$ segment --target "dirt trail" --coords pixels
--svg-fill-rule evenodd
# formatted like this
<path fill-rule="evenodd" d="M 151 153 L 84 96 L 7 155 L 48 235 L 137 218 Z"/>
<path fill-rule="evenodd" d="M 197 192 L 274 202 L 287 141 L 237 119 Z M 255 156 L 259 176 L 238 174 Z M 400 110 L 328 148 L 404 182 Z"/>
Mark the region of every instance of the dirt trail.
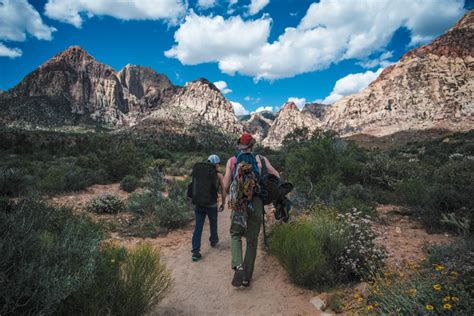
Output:
<path fill-rule="evenodd" d="M 197 262 L 191 262 L 191 240 L 194 223 L 191 223 L 186 227 L 155 238 L 142 239 L 136 238 L 121 238 L 118 233 L 113 233 L 111 237 L 126 247 L 132 247 L 142 240 L 161 250 L 163 260 L 171 271 L 176 284 L 169 294 L 151 314 L 158 315 L 333 315 L 329 313 L 320 313 L 309 301 L 320 293 L 297 287 L 291 283 L 286 272 L 276 260 L 262 249 L 263 239 L 261 233 L 253 280 L 250 288 L 235 288 L 230 285 L 233 274 L 230 265 L 230 212 L 226 210 L 219 214 L 219 224 L 218 228 L 220 241 L 218 248 L 211 248 L 209 244 L 209 225 L 206 219 L 202 240 L 202 251 L 203 259 Z M 380 205 L 376 209 L 380 216 L 375 225 L 379 235 L 377 241 L 385 246 L 388 252 L 388 268 L 395 269 L 405 261 L 418 260 L 425 256 L 424 245 L 446 243 L 454 238 L 446 234 L 429 234 L 417 223 L 401 211 L 400 207 L 389 205 Z M 53 202 L 73 206 L 78 212 L 89 199 L 105 192 L 118 194 L 124 200 L 130 195 L 120 190 L 118 184 L 110 185 L 95 185 L 83 191 L 51 198 Z M 122 213 L 118 215 L 101 215 L 100 220 L 124 220 L 131 214 Z"/>
<path fill-rule="evenodd" d="M 219 224 L 218 228 L 220 242 L 217 248 L 211 248 L 209 244 L 209 226 L 206 220 L 202 241 L 201 251 L 203 258 L 197 262 L 191 262 L 191 250 L 192 224 L 185 229 L 172 232 L 165 237 L 150 239 L 145 240 L 162 249 L 163 259 L 171 270 L 175 283 L 173 290 L 160 304 L 152 314 L 161 315 L 318 315 L 314 306 L 310 303 L 310 299 L 318 293 L 299 288 L 291 284 L 287 274 L 274 257 L 267 254 L 259 247 L 252 284 L 249 288 L 235 288 L 231 286 L 233 271 L 230 266 L 231 257 L 230 252 L 230 212 L 227 210 L 219 214 Z M 138 242 L 135 240 L 124 241 L 125 245 Z M 264 242 L 260 234 L 260 245 Z"/>

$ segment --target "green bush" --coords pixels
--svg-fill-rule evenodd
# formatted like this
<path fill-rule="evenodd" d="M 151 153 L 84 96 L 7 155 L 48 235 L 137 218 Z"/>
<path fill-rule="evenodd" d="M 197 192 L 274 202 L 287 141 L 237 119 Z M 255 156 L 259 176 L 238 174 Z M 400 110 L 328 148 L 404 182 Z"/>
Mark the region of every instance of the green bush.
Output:
<path fill-rule="evenodd" d="M 28 179 L 23 173 L 20 169 L 8 168 L 2 167 L 4 168 L 0 168 L 0 196 L 7 196 L 11 197 L 18 196 L 25 192 L 30 184 Z"/>
<path fill-rule="evenodd" d="M 336 211 L 318 205 L 310 210 L 311 214 L 303 216 L 288 224 L 279 224 L 272 233 L 271 242 L 271 250 L 277 257 L 288 272 L 291 278 L 296 284 L 321 290 L 349 281 L 358 280 L 368 271 L 382 265 L 385 252 L 374 244 L 375 235 L 371 229 L 369 218 L 361 217 L 361 213 L 355 210 L 344 215 L 337 215 Z"/>
<path fill-rule="evenodd" d="M 42 178 L 38 185 L 40 190 L 47 193 L 53 193 L 82 190 L 96 182 L 97 178 L 96 174 L 91 170 L 68 164 L 57 166 L 53 166 L 48 169 L 45 177 Z"/>
<path fill-rule="evenodd" d="M 192 217 L 192 213 L 186 199 L 186 181 L 172 181 L 165 185 L 163 180 L 162 173 L 154 167 L 149 172 L 146 177 L 145 188 L 145 192 L 136 193 L 132 194 L 128 201 L 128 209 L 132 212 L 140 216 L 136 224 L 136 228 L 132 235 L 143 237 L 154 237 L 165 229 L 174 229 L 182 227 L 187 224 Z M 168 191 L 168 196 L 165 197 L 163 190 Z"/>
<path fill-rule="evenodd" d="M 23 200 L 10 206 L 8 211 L 4 209 L 0 210 L 0 315 L 38 315 L 51 314 L 60 306 L 62 301 L 79 289 L 92 283 L 98 254 L 98 243 L 104 237 L 98 226 L 86 218 L 74 216 L 71 210 L 64 208 L 55 208 L 34 200 Z"/>
<path fill-rule="evenodd" d="M 169 291 L 172 285 L 172 279 L 169 272 L 161 261 L 159 252 L 146 244 L 140 244 L 135 249 L 128 251 L 122 247 L 106 244 L 100 251 L 100 257 L 97 263 L 97 267 L 92 284 L 81 289 L 65 301 L 59 313 L 66 315 L 74 314 L 93 315 L 144 315 L 151 311 L 153 307 L 159 303 Z"/>
<path fill-rule="evenodd" d="M 132 212 L 141 215 L 153 213 L 156 203 L 156 197 L 150 192 L 138 192 L 131 194 L 128 200 L 128 209 Z"/>
<path fill-rule="evenodd" d="M 125 205 L 123 201 L 117 196 L 113 194 L 104 194 L 93 198 L 86 203 L 85 209 L 90 212 L 99 213 L 115 214 L 120 212 L 125 209 Z"/>
<path fill-rule="evenodd" d="M 128 192 L 133 192 L 138 187 L 139 181 L 135 176 L 131 175 L 127 175 L 121 180 L 120 184 L 120 188 L 125 191 Z"/>
<path fill-rule="evenodd" d="M 473 240 L 461 240 L 448 245 L 436 246 L 429 249 L 428 261 L 420 266 L 416 263 L 411 263 L 397 273 L 376 274 L 373 278 L 368 304 L 375 314 L 381 314 L 426 315 L 430 314 L 443 315 L 474 315 L 474 303 L 472 299 L 474 294 L 474 271 Z"/>

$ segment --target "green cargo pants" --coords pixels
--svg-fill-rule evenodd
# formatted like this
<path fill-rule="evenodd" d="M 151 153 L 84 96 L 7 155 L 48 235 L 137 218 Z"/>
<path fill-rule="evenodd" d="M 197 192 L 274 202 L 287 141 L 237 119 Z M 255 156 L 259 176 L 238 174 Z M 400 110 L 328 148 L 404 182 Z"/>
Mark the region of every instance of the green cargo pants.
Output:
<path fill-rule="evenodd" d="M 252 201 L 254 210 L 249 214 L 247 222 L 247 231 L 241 226 L 232 222 L 230 230 L 231 238 L 232 268 L 234 268 L 239 265 L 243 264 L 246 276 L 249 280 L 252 278 L 257 249 L 258 239 L 263 216 L 263 204 L 260 197 L 254 197 Z M 245 259 L 243 259 L 242 242 L 242 237 L 246 237 L 246 246 Z M 233 218 L 233 214 L 231 218 Z"/>

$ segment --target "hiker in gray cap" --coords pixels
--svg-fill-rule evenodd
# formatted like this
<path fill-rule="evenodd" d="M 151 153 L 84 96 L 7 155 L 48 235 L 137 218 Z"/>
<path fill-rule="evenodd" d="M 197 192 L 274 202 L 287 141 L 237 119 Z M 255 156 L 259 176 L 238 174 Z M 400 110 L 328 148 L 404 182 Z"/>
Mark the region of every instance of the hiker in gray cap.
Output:
<path fill-rule="evenodd" d="M 210 229 L 210 237 L 209 239 L 211 247 L 216 247 L 219 241 L 217 225 L 218 213 L 218 193 L 220 189 L 222 200 L 224 202 L 226 197 L 223 188 L 223 176 L 219 169 L 220 163 L 220 157 L 214 154 L 208 157 L 207 162 L 194 164 L 192 175 L 192 182 L 188 190 L 188 196 L 192 198 L 192 201 L 195 206 L 195 227 L 192 239 L 192 260 L 197 261 L 203 257 L 200 252 L 201 244 L 201 237 L 206 215 L 209 217 Z M 219 212 L 223 212 L 224 206 L 222 203 L 219 208 Z"/>

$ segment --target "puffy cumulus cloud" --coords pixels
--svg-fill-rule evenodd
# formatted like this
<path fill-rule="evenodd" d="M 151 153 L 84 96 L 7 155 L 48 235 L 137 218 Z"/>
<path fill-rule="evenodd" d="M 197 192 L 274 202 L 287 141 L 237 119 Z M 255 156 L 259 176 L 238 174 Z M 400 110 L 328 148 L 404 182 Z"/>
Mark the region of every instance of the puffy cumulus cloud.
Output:
<path fill-rule="evenodd" d="M 240 115 L 245 115 L 249 114 L 249 112 L 241 103 L 237 102 L 230 101 L 233 107 L 234 111 L 235 114 L 239 116 Z"/>
<path fill-rule="evenodd" d="M 5 44 L 0 43 L 0 57 L 5 57 L 14 58 L 19 57 L 22 55 L 22 51 L 20 49 L 16 48 L 9 48 L 4 45 Z"/>
<path fill-rule="evenodd" d="M 372 69 L 370 68 L 382 67 L 384 68 L 394 63 L 394 62 L 387 60 L 393 57 L 393 53 L 389 51 L 388 51 L 383 53 L 378 57 L 373 59 L 369 59 L 356 63 L 359 65 L 365 68 Z"/>
<path fill-rule="evenodd" d="M 338 80 L 337 81 L 330 95 L 323 100 L 322 103 L 327 104 L 331 104 L 337 101 L 343 97 L 349 95 L 359 92 L 365 88 L 373 81 L 379 76 L 383 69 L 382 67 L 375 72 L 367 71 L 364 73 L 360 73 L 350 74 Z"/>
<path fill-rule="evenodd" d="M 264 111 L 268 111 L 273 112 L 273 107 L 271 106 L 260 106 L 262 107 L 258 107 L 254 112 L 251 113 L 256 113 Z"/>
<path fill-rule="evenodd" d="M 200 8 L 207 9 L 213 7 L 217 4 L 217 0 L 198 0 L 198 3 L 197 3 Z"/>
<path fill-rule="evenodd" d="M 269 35 L 271 20 L 266 17 L 251 21 L 243 21 L 240 16 L 232 17 L 226 20 L 221 16 L 199 16 L 192 13 L 186 17 L 185 21 L 179 28 L 174 35 L 175 40 L 178 44 L 174 46 L 164 54 L 168 57 L 173 57 L 179 59 L 183 64 L 192 65 L 209 62 L 218 61 L 221 69 L 226 69 L 225 73 L 234 73 L 243 66 L 234 57 L 246 56 L 252 53 L 256 47 L 260 47 L 265 44 Z"/>
<path fill-rule="evenodd" d="M 0 40 L 13 41 L 26 41 L 27 33 L 40 40 L 51 40 L 53 32 L 57 29 L 44 24 L 40 15 L 32 5 L 25 0 L 0 0 Z M 22 55 L 21 49 L 15 48 L 8 48 L 2 43 L 0 43 L 0 56 L 4 56 L 12 58 L 18 57 Z"/>
<path fill-rule="evenodd" d="M 221 92 L 223 94 L 231 93 L 232 91 L 229 87 L 228 89 L 227 83 L 224 81 L 217 81 L 213 83 Z"/>
<path fill-rule="evenodd" d="M 263 8 L 269 4 L 270 0 L 251 0 L 251 2 L 248 7 L 248 14 L 250 15 L 254 15 L 261 11 Z"/>
<path fill-rule="evenodd" d="M 45 14 L 50 18 L 74 25 L 78 28 L 82 26 L 84 14 L 88 17 L 97 16 L 109 16 L 124 20 L 157 20 L 161 19 L 166 20 L 173 24 L 177 22 L 179 17 L 185 13 L 187 8 L 187 2 L 180 0 L 124 0 L 120 1 L 112 0 L 48 0 L 45 6 Z"/>
<path fill-rule="evenodd" d="M 269 80 L 292 77 L 298 74 L 325 69 L 332 64 L 348 59 L 354 59 L 369 63 L 369 57 L 379 53 L 383 53 L 397 29 L 404 27 L 410 31 L 412 45 L 426 42 L 439 35 L 464 14 L 464 0 L 421 0 L 417 1 L 407 0 L 361 0 L 355 5 L 347 5 L 345 1 L 323 0 L 311 5 L 297 27 L 288 27 L 274 42 L 268 42 L 271 21 L 269 17 L 264 15 L 261 19 L 242 21 L 240 17 L 223 18 L 219 16 L 213 17 L 199 17 L 191 14 L 175 34 L 176 45 L 166 53 L 167 56 L 177 58 L 184 64 L 196 64 L 206 62 L 217 62 L 222 72 L 229 74 L 238 73 L 251 76 L 256 80 L 264 79 Z M 381 65 L 386 63 L 381 60 Z"/>
<path fill-rule="evenodd" d="M 306 99 L 304 98 L 303 98 L 292 97 L 288 98 L 287 102 L 292 102 L 296 104 L 299 109 L 302 109 L 306 103 Z"/>

